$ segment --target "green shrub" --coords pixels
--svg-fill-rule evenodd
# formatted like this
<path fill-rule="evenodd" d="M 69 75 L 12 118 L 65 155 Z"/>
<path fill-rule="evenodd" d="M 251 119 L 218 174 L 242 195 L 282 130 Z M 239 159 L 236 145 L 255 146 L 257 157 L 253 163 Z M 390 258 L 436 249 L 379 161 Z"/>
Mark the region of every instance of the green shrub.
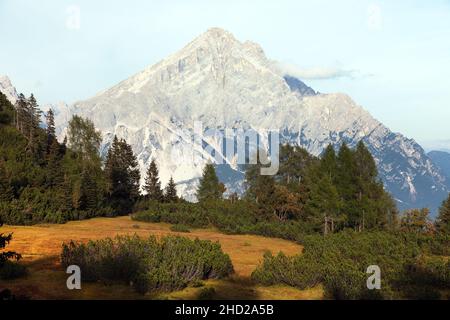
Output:
<path fill-rule="evenodd" d="M 175 232 L 190 233 L 190 230 L 188 226 L 181 224 L 177 224 L 170 227 L 170 230 Z"/>
<path fill-rule="evenodd" d="M 233 203 L 225 200 L 226 201 L 209 201 L 202 203 L 171 203 L 141 202 L 138 208 L 145 208 L 146 211 L 138 212 L 132 215 L 132 220 L 156 223 L 163 222 L 177 225 L 178 224 L 193 228 L 204 228 L 210 226 L 214 226 L 226 234 L 252 234 L 270 237 L 281 238 L 294 241 L 301 242 L 307 231 L 303 222 L 299 221 L 281 221 L 274 219 L 270 219 L 257 213 L 258 211 L 254 204 L 246 201 L 238 201 Z"/>
<path fill-rule="evenodd" d="M 304 238 L 304 254 L 290 257 L 280 254 L 275 257 L 269 254 L 265 254 L 263 263 L 253 272 L 252 277 L 255 281 L 266 285 L 285 284 L 303 289 L 310 288 L 320 283 L 324 285 L 327 294 L 330 298 L 339 299 L 373 299 L 402 297 L 402 281 L 404 277 L 405 267 L 415 263 L 421 252 L 418 243 L 410 240 L 406 237 L 383 232 L 363 233 L 358 233 L 351 231 L 347 231 L 336 234 L 325 237 L 321 236 L 309 236 Z M 369 265 L 378 265 L 382 272 L 382 290 L 368 290 L 366 286 L 367 275 L 366 270 Z"/>
<path fill-rule="evenodd" d="M 207 279 L 218 279 L 226 277 L 234 271 L 229 256 L 223 253 L 219 244 L 208 241 L 194 240 L 178 237 L 165 237 L 158 242 L 154 236 L 144 240 L 136 236 L 125 236 L 91 242 L 84 244 L 76 244 L 72 242 L 68 244 L 63 244 L 61 260 L 63 266 L 78 265 L 83 273 L 83 278 L 87 281 L 121 281 L 125 283 L 132 283 L 136 291 L 143 293 L 154 290 L 167 291 L 183 288 L 192 283 Z"/>

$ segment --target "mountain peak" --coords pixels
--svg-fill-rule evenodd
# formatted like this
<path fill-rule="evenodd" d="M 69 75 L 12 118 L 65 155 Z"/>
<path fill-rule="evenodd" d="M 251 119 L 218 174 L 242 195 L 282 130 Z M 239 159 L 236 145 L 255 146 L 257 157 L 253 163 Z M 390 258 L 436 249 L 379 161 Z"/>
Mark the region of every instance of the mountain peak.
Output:
<path fill-rule="evenodd" d="M 9 77 L 5 75 L 0 75 L 0 92 L 1 92 L 6 95 L 6 96 L 11 103 L 14 104 L 16 103 L 18 96 L 17 92 L 14 86 L 13 86 Z"/>
<path fill-rule="evenodd" d="M 180 194 L 189 199 L 195 199 L 196 184 L 202 172 L 204 159 L 212 160 L 203 147 L 205 143 L 219 154 L 223 152 L 219 142 L 224 140 L 205 129 L 201 143 L 196 143 L 194 123 L 201 121 L 203 128 L 213 128 L 223 132 L 227 129 L 251 129 L 263 137 L 269 129 L 280 129 L 280 143 L 301 146 L 314 155 L 320 155 L 329 144 L 338 147 L 344 142 L 353 147 L 360 141 L 364 142 L 375 157 L 381 177 L 386 187 L 402 203 L 402 208 L 417 207 L 436 207 L 448 193 L 446 178 L 425 154 L 420 146 L 399 134 L 393 133 L 345 94 L 318 94 L 298 79 L 283 74 L 265 55 L 261 47 L 251 41 L 241 42 L 229 32 L 219 28 L 211 28 L 179 51 L 128 79 L 88 100 L 79 102 L 59 114 L 57 120 L 61 138 L 72 113 L 90 118 L 103 133 L 103 150 L 107 149 L 115 134 L 132 145 L 144 173 L 151 159 L 156 159 L 160 167 L 160 177 L 164 184 L 172 175 L 177 183 Z M 242 177 L 226 187 L 231 191 L 239 191 L 243 184 Z M 235 158 L 226 159 L 233 167 Z"/>
<path fill-rule="evenodd" d="M 234 35 L 230 32 L 221 28 L 217 27 L 211 27 L 213 28 L 209 28 L 203 35 L 203 36 L 211 38 L 224 38 L 235 39 Z"/>

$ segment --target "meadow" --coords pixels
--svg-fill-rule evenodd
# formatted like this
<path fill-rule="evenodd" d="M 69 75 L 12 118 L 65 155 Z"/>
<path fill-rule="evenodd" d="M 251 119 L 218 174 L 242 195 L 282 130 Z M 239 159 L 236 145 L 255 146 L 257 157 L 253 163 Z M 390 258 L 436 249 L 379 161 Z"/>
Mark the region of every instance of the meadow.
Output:
<path fill-rule="evenodd" d="M 251 235 L 226 235 L 214 229 L 190 229 L 188 233 L 183 231 L 177 232 L 170 224 L 158 223 L 149 223 L 134 221 L 128 216 L 114 218 L 97 218 L 89 220 L 69 222 L 63 225 L 43 224 L 32 226 L 12 226 L 6 225 L 1 228 L 3 233 L 14 232 L 14 238 L 8 249 L 21 253 L 23 257 L 21 263 L 27 266 L 28 274 L 22 278 L 0 282 L 0 287 L 9 287 L 17 297 L 33 299 L 200 299 L 204 298 L 215 299 L 322 299 L 324 293 L 320 286 L 311 289 L 301 290 L 284 285 L 264 286 L 255 284 L 251 279 L 251 274 L 262 261 L 266 252 L 277 254 L 281 252 L 290 257 L 302 252 L 302 246 L 290 241 Z M 158 238 L 169 235 L 177 235 L 193 239 L 209 240 L 220 243 L 222 250 L 230 256 L 235 272 L 232 276 L 225 279 L 204 281 L 200 285 L 169 293 L 148 294 L 144 296 L 137 293 L 129 286 L 113 283 L 82 283 L 82 290 L 68 290 L 66 286 L 67 275 L 61 265 L 60 258 L 62 243 L 71 241 L 84 242 L 122 235 L 135 235 L 143 237 L 154 236 Z"/>

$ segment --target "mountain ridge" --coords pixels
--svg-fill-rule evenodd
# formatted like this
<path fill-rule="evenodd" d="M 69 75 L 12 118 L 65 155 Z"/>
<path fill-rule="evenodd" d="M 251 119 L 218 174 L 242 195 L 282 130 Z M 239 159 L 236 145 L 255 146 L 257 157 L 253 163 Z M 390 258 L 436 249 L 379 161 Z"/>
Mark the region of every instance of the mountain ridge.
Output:
<path fill-rule="evenodd" d="M 204 128 L 217 129 L 218 133 L 201 135 L 205 145 L 219 152 L 221 148 L 219 133 L 228 128 L 242 128 L 252 130 L 263 136 L 267 129 L 280 129 L 281 142 L 304 147 L 317 157 L 329 143 L 337 147 L 345 142 L 354 147 L 362 139 L 375 157 L 384 185 L 394 195 L 402 209 L 419 206 L 427 206 L 435 210 L 439 203 L 448 193 L 448 180 L 416 142 L 390 130 L 345 94 L 336 93 L 328 94 L 318 93 L 295 77 L 280 73 L 273 61 L 266 58 L 263 49 L 251 41 L 239 42 L 231 33 L 214 27 L 196 38 L 179 51 L 112 87 L 97 94 L 92 98 L 78 102 L 59 111 L 56 119 L 60 138 L 64 136 L 67 123 L 73 113 L 90 118 L 103 133 L 104 142 L 102 148 L 104 154 L 115 135 L 125 139 L 133 146 L 143 174 L 151 158 L 159 164 L 163 185 L 173 175 L 180 193 L 189 200 L 195 200 L 195 190 L 204 162 L 215 160 L 203 150 L 205 146 L 194 143 L 194 121 L 201 121 Z M 243 192 L 243 181 L 226 181 L 229 191 Z M 237 171 L 236 159 L 226 159 L 230 169 Z"/>

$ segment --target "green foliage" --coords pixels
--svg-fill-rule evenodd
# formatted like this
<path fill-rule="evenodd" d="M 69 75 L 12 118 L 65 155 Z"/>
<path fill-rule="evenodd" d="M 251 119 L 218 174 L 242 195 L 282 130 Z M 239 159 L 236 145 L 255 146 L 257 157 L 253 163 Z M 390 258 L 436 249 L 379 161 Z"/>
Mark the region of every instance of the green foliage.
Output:
<path fill-rule="evenodd" d="M 436 228 L 437 232 L 444 234 L 450 235 L 450 194 L 449 196 L 443 203 L 440 209 L 439 214 L 436 221 Z"/>
<path fill-rule="evenodd" d="M 163 201 L 164 197 L 163 191 L 162 191 L 161 187 L 161 183 L 159 179 L 159 173 L 155 160 L 152 160 L 150 165 L 147 171 L 147 175 L 145 179 L 144 191 L 148 192 L 147 193 L 146 197 L 148 200 L 157 201 Z"/>
<path fill-rule="evenodd" d="M 11 124 L 14 118 L 14 108 L 4 94 L 0 92 L 0 126 L 3 125 L 7 125 Z"/>
<path fill-rule="evenodd" d="M 202 177 L 200 181 L 200 184 L 197 191 L 197 199 L 201 202 L 209 200 L 214 200 L 221 199 L 224 192 L 225 192 L 225 188 L 223 184 L 219 182 L 219 180 L 216 174 L 214 166 L 209 163 L 204 168 Z"/>
<path fill-rule="evenodd" d="M 326 291 L 329 296 L 336 299 L 362 299 L 391 298 L 396 281 L 401 277 L 404 266 L 412 262 L 419 253 L 419 247 L 415 244 L 409 242 L 404 238 L 386 233 L 358 233 L 349 231 L 331 235 L 326 237 L 316 236 L 307 237 L 304 242 L 305 249 L 303 254 L 295 257 L 287 257 L 282 254 L 276 256 L 266 255 L 262 264 L 255 271 L 252 276 L 255 281 L 268 285 L 283 283 L 303 289 L 313 287 L 321 283 L 325 286 Z M 371 291 L 367 289 L 366 284 L 367 277 L 366 270 L 369 265 L 379 265 L 382 271 L 382 291 Z"/>
<path fill-rule="evenodd" d="M 180 200 L 177 194 L 176 185 L 173 179 L 173 177 L 171 177 L 164 191 L 164 201 L 170 203 L 177 202 Z"/>
<path fill-rule="evenodd" d="M 267 216 L 274 215 L 281 220 L 292 220 L 301 221 L 310 230 L 327 233 L 352 228 L 359 231 L 368 230 L 393 229 L 396 222 L 397 209 L 391 196 L 385 191 L 379 178 L 375 162 L 368 149 L 361 141 L 353 151 L 344 143 L 337 156 L 332 145 L 327 147 L 320 159 L 313 157 L 304 149 L 285 145 L 280 148 L 280 164 L 279 173 L 274 177 L 260 175 L 261 163 L 247 166 L 246 175 L 247 192 L 245 198 L 258 204 L 260 213 Z"/>
<path fill-rule="evenodd" d="M 131 146 L 127 144 L 125 140 L 114 137 L 113 143 L 109 150 L 106 161 L 105 168 L 106 177 L 109 188 L 109 200 L 114 207 L 118 208 L 118 213 L 129 213 L 134 203 L 139 198 L 139 188 L 140 174 L 138 164 L 136 157 L 133 153 Z"/>
<path fill-rule="evenodd" d="M 416 292 L 421 288 L 427 292 L 425 285 L 430 285 L 436 288 L 449 288 L 449 265 L 447 259 L 435 258 L 428 260 L 423 260 L 423 254 L 431 249 L 430 244 L 440 240 L 430 237 L 422 236 L 418 237 L 411 234 L 396 234 L 384 232 L 373 232 L 359 233 L 352 231 L 344 231 L 339 233 L 324 237 L 316 235 L 305 237 L 303 254 L 292 257 L 287 257 L 281 253 L 276 256 L 265 254 L 263 263 L 251 274 L 254 280 L 265 285 L 284 284 L 304 289 L 313 287 L 319 284 L 323 284 L 329 297 L 336 299 L 376 299 L 411 298 L 411 288 L 416 288 Z M 378 265 L 382 273 L 382 283 L 381 290 L 368 290 L 366 286 L 368 275 L 365 270 L 371 265 Z"/>
<path fill-rule="evenodd" d="M 76 244 L 72 242 L 68 244 L 63 244 L 61 259 L 62 265 L 66 267 L 73 264 L 78 265 L 83 271 L 83 278 L 87 281 L 120 281 L 128 284 L 132 282 L 134 289 L 143 294 L 149 291 L 170 291 L 182 288 L 206 279 L 220 279 L 232 274 L 233 268 L 229 256 L 223 253 L 219 243 L 214 243 L 210 241 L 194 240 L 178 237 L 166 237 L 158 241 L 154 236 L 144 240 L 136 236 L 124 236 L 111 239 L 92 241 L 86 244 Z"/>
<path fill-rule="evenodd" d="M 98 149 L 99 150 L 101 142 L 101 133 L 95 129 L 95 126 L 91 120 L 80 117 L 75 114 L 69 123 L 68 128 L 68 145 L 76 155 L 81 161 L 99 164 L 101 161 L 99 153 Z"/>
<path fill-rule="evenodd" d="M 429 234 L 433 233 L 434 229 L 433 225 L 430 220 L 429 216 L 430 210 L 425 208 L 423 209 L 413 209 L 405 211 L 402 215 L 400 224 L 401 230 L 409 233 L 424 234 Z"/>
<path fill-rule="evenodd" d="M 190 233 L 190 230 L 188 226 L 181 224 L 176 224 L 172 226 L 171 226 L 170 230 L 175 232 Z"/>
<path fill-rule="evenodd" d="M 254 234 L 263 236 L 281 238 L 301 242 L 304 235 L 310 231 L 306 229 L 304 224 L 298 221 L 281 221 L 273 217 L 269 219 L 259 214 L 257 205 L 251 202 L 245 201 L 240 201 L 234 202 L 226 200 L 217 200 L 215 201 L 208 201 L 201 203 L 142 203 L 138 204 L 138 212 L 132 215 L 132 219 L 138 221 L 158 223 L 163 222 L 176 225 L 181 224 L 193 228 L 205 228 L 209 226 L 215 227 L 227 234 Z"/>
<path fill-rule="evenodd" d="M 69 149 L 66 145 L 66 139 L 62 144 L 57 141 L 55 133 L 54 115 L 51 109 L 46 115 L 46 128 L 42 129 L 40 125 L 41 113 L 33 96 L 27 99 L 22 94 L 14 107 L 0 94 L 0 113 L 9 115 L 0 117 L 9 121 L 0 121 L 0 216 L 6 223 L 26 225 L 44 222 L 51 223 L 64 223 L 69 220 L 83 219 L 98 216 L 111 216 L 124 212 L 128 213 L 139 195 L 139 174 L 136 161 L 130 147 L 122 140 L 119 144 L 119 153 L 120 161 L 115 161 L 115 172 L 122 172 L 127 168 L 126 182 L 120 175 L 120 183 L 116 183 L 115 196 L 120 193 L 120 197 L 115 197 L 113 202 L 108 195 L 110 182 L 105 174 L 99 152 L 101 134 L 95 128 L 92 122 L 75 115 L 69 124 L 68 138 Z"/>
<path fill-rule="evenodd" d="M 13 279 L 21 276 L 25 274 L 25 268 L 22 266 L 9 260 L 14 260 L 18 261 L 21 259 L 21 255 L 15 252 L 11 251 L 5 251 L 6 246 L 11 242 L 12 238 L 12 234 L 6 234 L 0 233 L 0 279 Z M 0 227 L 4 224 L 0 219 Z"/>

